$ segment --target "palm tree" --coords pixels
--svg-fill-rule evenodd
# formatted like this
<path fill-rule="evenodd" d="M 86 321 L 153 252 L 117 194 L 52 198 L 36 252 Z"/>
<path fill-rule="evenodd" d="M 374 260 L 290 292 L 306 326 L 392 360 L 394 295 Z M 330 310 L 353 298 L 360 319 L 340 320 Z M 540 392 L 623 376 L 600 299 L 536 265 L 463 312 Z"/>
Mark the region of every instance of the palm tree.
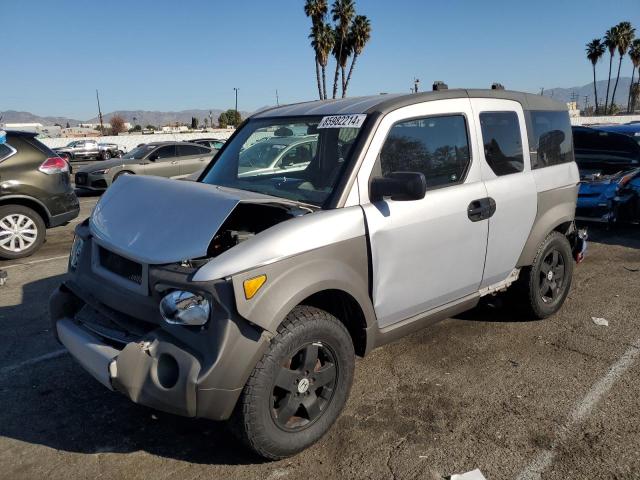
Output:
<path fill-rule="evenodd" d="M 593 73 L 594 96 L 595 98 L 595 114 L 597 114 L 598 106 L 598 101 L 596 83 L 596 64 L 604 54 L 605 50 L 605 47 L 601 40 L 602 39 L 594 39 L 586 45 L 586 51 L 588 60 L 592 63 Z"/>
<path fill-rule="evenodd" d="M 323 20 L 328 10 L 327 0 L 307 0 L 304 7 L 305 14 L 312 19 L 312 24 L 311 33 L 308 38 L 311 38 L 311 44 L 315 51 L 315 63 L 317 83 L 320 99 L 323 98 L 320 76 L 320 71 L 319 52 L 318 52 L 316 36 L 322 24 L 324 23 Z"/>
<path fill-rule="evenodd" d="M 635 84 L 632 84 L 631 89 L 631 112 L 635 111 L 635 105 L 637 100 L 640 95 L 640 82 L 636 82 Z"/>
<path fill-rule="evenodd" d="M 605 47 L 609 50 L 610 55 L 609 70 L 607 87 L 605 99 L 605 103 L 604 114 L 606 115 L 608 111 L 608 105 L 609 91 L 611 78 L 612 62 L 615 52 L 617 45 L 616 39 L 617 37 L 617 25 L 608 30 L 605 34 L 604 39 L 604 43 Z"/>
<path fill-rule="evenodd" d="M 619 55 L 619 62 L 616 80 L 613 91 L 611 101 L 611 106 L 613 107 L 615 100 L 615 95 L 618 85 L 622 61 L 630 45 L 635 37 L 635 31 L 630 22 L 620 22 L 617 26 L 616 45 Z"/>
<path fill-rule="evenodd" d="M 335 36 L 333 28 L 324 22 L 319 28 L 319 29 L 316 33 L 316 49 L 318 61 L 321 67 L 322 73 L 322 83 L 323 99 L 327 99 L 326 76 L 326 67 L 328 63 L 329 57 L 334 47 L 335 41 Z"/>
<path fill-rule="evenodd" d="M 333 53 L 336 59 L 336 68 L 334 77 L 333 98 L 335 99 L 337 94 L 339 70 L 342 68 L 343 74 L 342 82 L 344 91 L 344 71 L 349 54 L 345 56 L 345 52 L 348 48 L 348 34 L 350 24 L 355 14 L 355 6 L 353 0 L 335 0 L 332 6 L 331 11 L 333 21 L 336 22 L 336 44 L 333 49 Z"/>
<path fill-rule="evenodd" d="M 630 48 L 628 54 L 632 62 L 632 73 L 627 109 L 627 113 L 631 112 L 631 92 L 633 85 L 635 73 L 636 68 L 640 67 L 640 39 L 636 39 L 632 43 Z"/>
<path fill-rule="evenodd" d="M 350 34 L 350 43 L 353 49 L 353 57 L 347 78 L 345 83 L 345 87 L 343 93 L 343 97 L 345 96 L 357 58 L 361 54 L 371 35 L 371 25 L 369 19 L 363 15 L 356 15 L 352 24 Z"/>
<path fill-rule="evenodd" d="M 332 53 L 337 63 L 337 67 L 341 73 L 341 78 L 342 96 L 344 99 L 346 84 L 345 86 L 346 78 L 345 72 L 348 60 L 352 53 L 353 49 L 351 42 L 351 38 L 348 36 L 342 43 L 340 40 L 340 34 L 337 28 L 334 31 L 334 39 L 335 37 Z M 334 99 L 337 92 L 337 76 L 334 79 Z"/>

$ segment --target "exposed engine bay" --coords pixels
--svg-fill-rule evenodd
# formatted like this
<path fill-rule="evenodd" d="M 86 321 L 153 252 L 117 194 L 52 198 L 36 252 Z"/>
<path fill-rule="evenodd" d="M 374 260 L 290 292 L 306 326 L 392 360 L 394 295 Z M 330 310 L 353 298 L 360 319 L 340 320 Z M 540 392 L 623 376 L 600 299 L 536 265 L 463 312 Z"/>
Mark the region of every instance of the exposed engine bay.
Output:
<path fill-rule="evenodd" d="M 275 225 L 292 218 L 303 215 L 312 211 L 292 205 L 272 203 L 248 203 L 240 202 L 229 215 L 213 238 L 208 249 L 208 257 L 213 258 L 241 243 L 250 239 L 257 234 Z"/>

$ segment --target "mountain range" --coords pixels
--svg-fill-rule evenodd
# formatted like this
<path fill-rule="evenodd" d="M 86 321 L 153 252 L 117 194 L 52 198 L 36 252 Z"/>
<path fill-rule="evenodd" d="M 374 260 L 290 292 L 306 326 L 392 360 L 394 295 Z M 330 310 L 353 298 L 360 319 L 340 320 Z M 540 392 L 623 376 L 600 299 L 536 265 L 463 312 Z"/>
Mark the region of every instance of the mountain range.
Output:
<path fill-rule="evenodd" d="M 191 109 L 179 111 L 160 111 L 126 110 L 111 112 L 103 115 L 103 120 L 108 123 L 112 116 L 117 114 L 123 117 L 127 122 L 134 123 L 133 118 L 136 118 L 135 124 L 161 126 L 178 122 L 190 125 L 192 116 L 197 118 L 200 124 L 204 124 L 204 119 L 209 117 L 209 111 L 215 123 L 223 110 L 219 109 Z M 84 120 L 55 116 L 40 116 L 27 112 L 9 110 L 0 112 L 0 123 L 41 123 L 45 125 L 59 124 L 65 126 L 67 122 L 72 126 L 82 123 L 99 123 L 98 117 Z M 585 97 L 588 96 L 588 104 L 593 106 L 593 83 L 575 87 L 545 89 L 543 94 L 563 102 L 577 101 L 579 108 L 584 108 Z M 628 94 L 631 81 L 630 77 L 620 77 L 615 99 L 617 104 L 626 107 Z M 603 104 L 607 86 L 607 80 L 601 80 L 596 83 L 599 103 Z M 244 119 L 252 112 L 240 111 Z M 611 81 L 610 94 L 612 94 L 615 78 Z"/>
<path fill-rule="evenodd" d="M 219 116 L 224 111 L 221 109 L 191 109 L 174 112 L 131 110 L 116 111 L 103 114 L 103 121 L 107 124 L 114 115 L 119 115 L 123 117 L 126 122 L 134 123 L 133 119 L 135 118 L 135 124 L 139 124 L 143 126 L 150 125 L 158 126 L 169 125 L 177 122 L 189 125 L 192 117 L 197 118 L 200 124 L 203 124 L 205 118 L 209 119 L 209 112 L 211 112 L 211 117 L 216 124 Z M 1 123 L 40 123 L 44 125 L 49 125 L 58 124 L 64 127 L 68 121 L 71 126 L 75 126 L 81 123 L 99 123 L 99 119 L 97 116 L 87 120 L 80 120 L 72 118 L 53 116 L 40 116 L 27 112 L 11 110 L 0 111 Z M 252 112 L 239 111 L 244 119 Z"/>
<path fill-rule="evenodd" d="M 577 101 L 579 108 L 584 108 L 585 96 L 588 96 L 588 104 L 594 106 L 594 94 L 593 83 L 590 83 L 579 87 L 545 89 L 543 94 L 563 102 Z M 620 77 L 615 96 L 615 103 L 626 108 L 631 81 L 631 77 Z M 598 96 L 598 102 L 603 106 L 607 87 L 607 80 L 598 80 L 596 85 Z M 612 78 L 609 95 L 612 95 L 615 82 L 615 78 Z"/>

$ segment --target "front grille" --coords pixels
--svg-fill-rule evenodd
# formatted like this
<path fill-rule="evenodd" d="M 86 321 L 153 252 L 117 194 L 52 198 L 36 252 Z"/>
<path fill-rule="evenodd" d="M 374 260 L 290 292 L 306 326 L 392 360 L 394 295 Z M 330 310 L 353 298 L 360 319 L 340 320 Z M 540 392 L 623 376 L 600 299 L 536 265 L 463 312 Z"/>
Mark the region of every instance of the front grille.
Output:
<path fill-rule="evenodd" d="M 88 178 L 87 173 L 80 172 L 75 174 L 75 181 L 76 185 L 86 185 L 88 180 Z"/>
<path fill-rule="evenodd" d="M 125 258 L 99 246 L 99 257 L 100 265 L 107 270 L 128 280 L 139 285 L 142 285 L 142 265 L 138 263 Z"/>

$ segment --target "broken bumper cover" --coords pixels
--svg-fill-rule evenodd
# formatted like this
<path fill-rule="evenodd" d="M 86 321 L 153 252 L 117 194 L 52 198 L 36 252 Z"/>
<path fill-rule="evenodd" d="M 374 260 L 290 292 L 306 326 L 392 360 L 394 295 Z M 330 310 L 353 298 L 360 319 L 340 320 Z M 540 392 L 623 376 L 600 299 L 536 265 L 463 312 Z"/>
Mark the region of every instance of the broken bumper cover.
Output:
<path fill-rule="evenodd" d="M 121 345 L 113 344 L 75 320 L 69 306 L 79 302 L 78 298 L 64 286 L 54 292 L 50 302 L 50 310 L 57 337 L 79 364 L 106 388 L 120 392 L 136 403 L 177 415 L 222 420 L 229 418 L 241 393 L 246 378 L 255 364 L 250 363 L 263 352 L 267 342 L 263 337 L 252 343 L 254 348 L 248 351 L 242 337 L 235 341 L 231 333 L 230 340 L 232 353 L 220 358 L 204 372 L 198 353 L 191 351 L 169 334 L 158 328 L 143 336 L 140 340 Z M 242 362 L 245 366 L 243 371 L 227 367 L 231 361 L 237 365 Z M 235 349 L 240 345 L 245 346 L 245 351 Z"/>

